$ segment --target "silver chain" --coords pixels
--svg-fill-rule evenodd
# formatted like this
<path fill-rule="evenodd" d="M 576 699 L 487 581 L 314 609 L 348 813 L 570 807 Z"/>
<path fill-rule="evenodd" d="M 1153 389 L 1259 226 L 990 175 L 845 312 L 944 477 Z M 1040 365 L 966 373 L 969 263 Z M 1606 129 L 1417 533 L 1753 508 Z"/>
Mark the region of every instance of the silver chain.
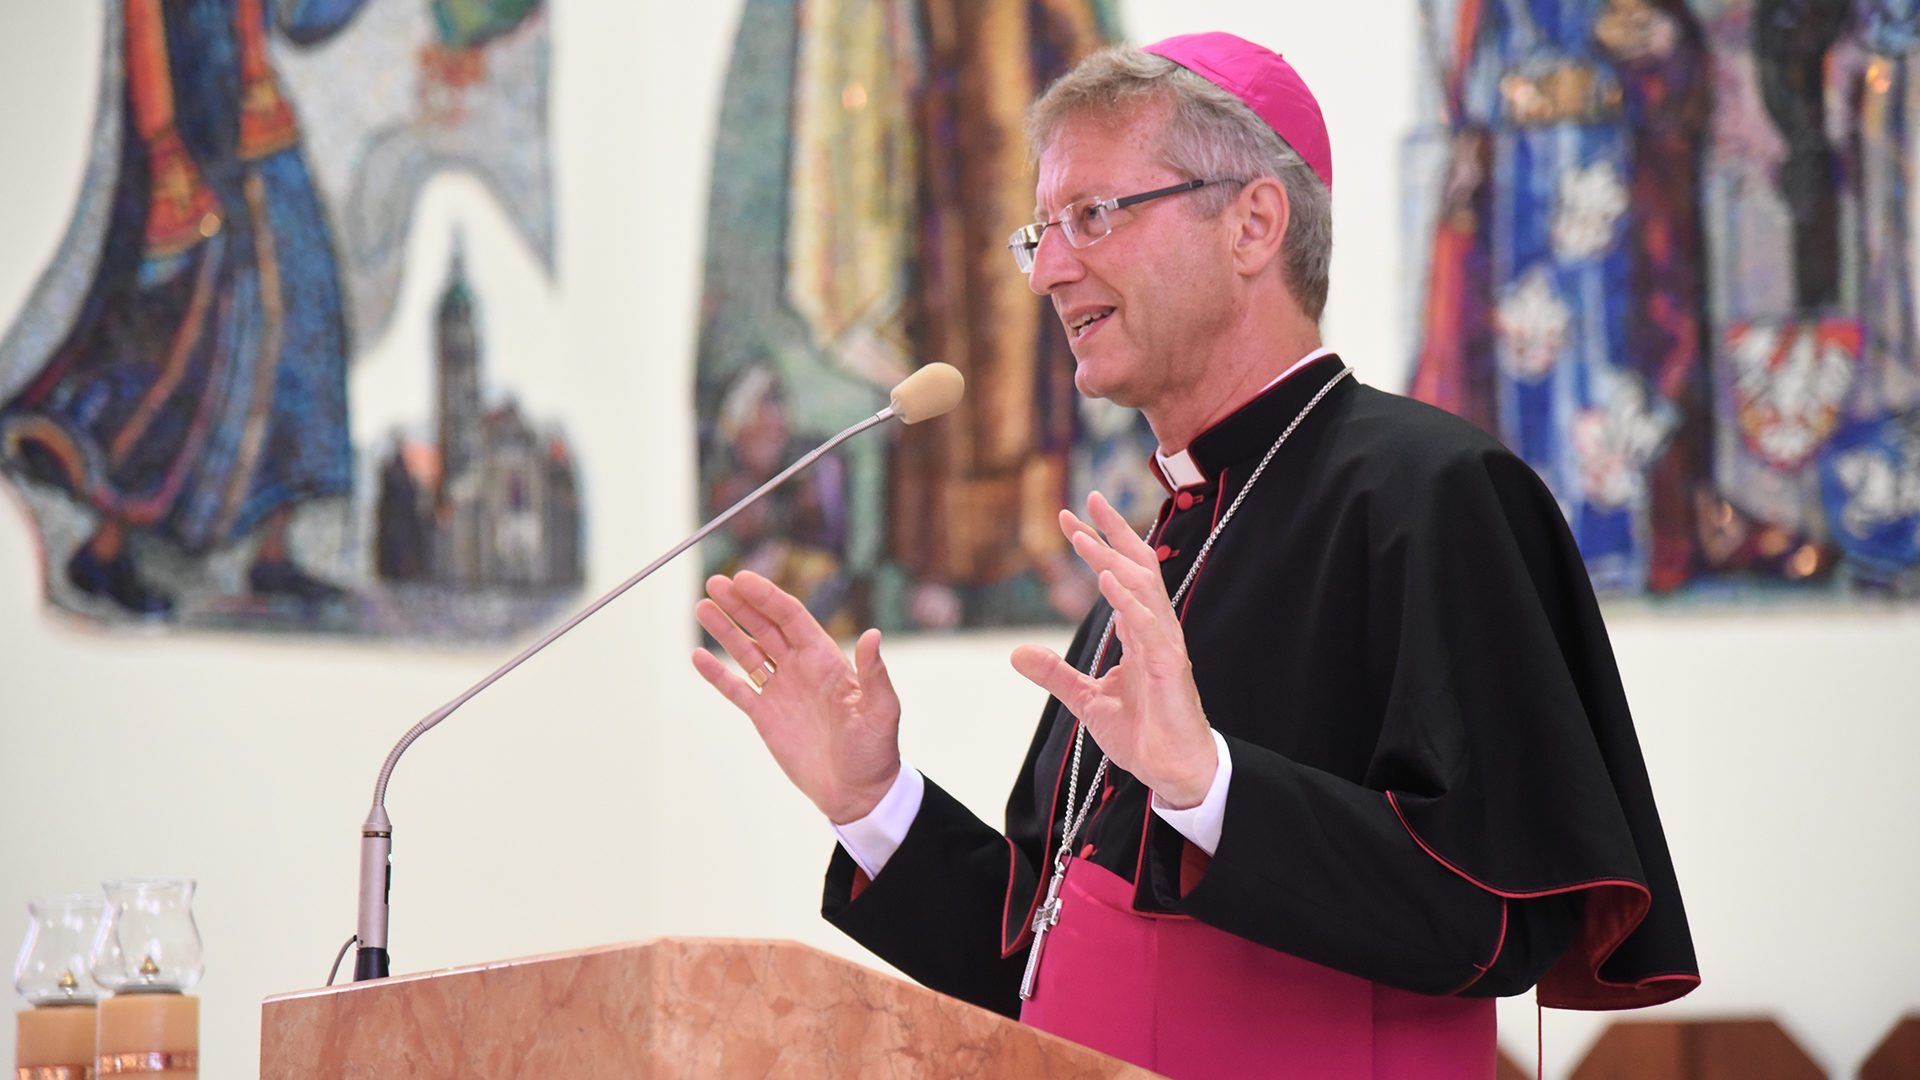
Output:
<path fill-rule="evenodd" d="M 1313 396 L 1273 443 L 1227 509 L 1215 524 L 1170 602 L 1171 606 L 1177 609 L 1218 537 L 1282 445 L 1333 387 L 1353 372 L 1352 367 L 1344 367 Z M 1072 845 L 1093 806 L 1110 762 L 1104 751 L 1085 798 L 1076 815 L 1074 808 L 1086 731 L 1084 722 L 1076 718 L 1076 729 L 1066 802 L 1066 813 L 1062 819 L 1063 837 L 1055 863 L 1056 872 L 1062 869 L 1072 849 Z M 1100 662 L 1114 632 L 1117 612 L 1110 612 L 1088 673 L 1095 678 L 1100 677 Z"/>

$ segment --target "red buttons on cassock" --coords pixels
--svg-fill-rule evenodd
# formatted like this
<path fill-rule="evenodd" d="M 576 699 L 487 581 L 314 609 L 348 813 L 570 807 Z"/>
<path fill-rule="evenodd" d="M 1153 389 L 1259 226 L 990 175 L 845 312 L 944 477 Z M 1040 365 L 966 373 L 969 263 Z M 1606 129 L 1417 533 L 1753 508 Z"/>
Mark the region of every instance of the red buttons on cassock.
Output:
<path fill-rule="evenodd" d="M 1160 562 L 1166 561 L 1175 554 L 1175 551 L 1165 544 L 1159 546 L 1155 549 L 1155 553 Z"/>
<path fill-rule="evenodd" d="M 1183 491 L 1177 494 L 1175 500 L 1176 507 L 1181 510 L 1186 510 L 1191 508 L 1196 501 L 1195 497 L 1189 492 Z"/>

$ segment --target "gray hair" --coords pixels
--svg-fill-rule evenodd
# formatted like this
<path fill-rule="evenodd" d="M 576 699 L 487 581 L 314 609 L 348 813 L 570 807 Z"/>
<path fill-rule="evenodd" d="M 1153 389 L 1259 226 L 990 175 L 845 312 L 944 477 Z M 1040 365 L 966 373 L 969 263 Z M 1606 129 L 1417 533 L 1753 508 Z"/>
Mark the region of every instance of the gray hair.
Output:
<path fill-rule="evenodd" d="M 1284 238 L 1283 279 L 1304 313 L 1317 323 L 1326 303 L 1332 241 L 1331 192 L 1299 154 L 1244 102 L 1203 77 L 1163 57 L 1119 45 L 1095 52 L 1056 81 L 1027 113 L 1029 151 L 1037 157 L 1070 117 L 1091 113 L 1115 117 L 1138 106 L 1165 101 L 1172 109 L 1159 138 L 1161 163 L 1191 178 L 1278 179 L 1288 196 L 1291 218 Z M 1207 187 L 1190 197 L 1196 213 L 1217 215 L 1234 196 L 1230 187 Z"/>

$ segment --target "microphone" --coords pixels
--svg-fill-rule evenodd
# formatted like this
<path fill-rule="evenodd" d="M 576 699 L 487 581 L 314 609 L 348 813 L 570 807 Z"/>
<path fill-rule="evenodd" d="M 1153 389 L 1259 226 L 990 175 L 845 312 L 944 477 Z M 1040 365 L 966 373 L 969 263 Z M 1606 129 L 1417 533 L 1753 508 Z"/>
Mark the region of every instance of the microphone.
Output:
<path fill-rule="evenodd" d="M 417 739 L 473 697 L 646 578 L 694 544 L 852 436 L 897 417 L 909 425 L 939 416 L 955 408 L 964 393 L 964 378 L 958 370 L 946 363 L 932 363 L 915 371 L 892 389 L 888 406 L 835 435 L 727 509 L 664 554 L 538 640 L 477 683 L 418 722 L 392 748 L 379 773 L 369 814 L 362 826 L 357 929 L 354 981 L 384 978 L 391 974 L 387 940 L 391 877 L 391 823 L 383 804 L 387 785 L 400 756 Z"/>
<path fill-rule="evenodd" d="M 908 425 L 945 414 L 956 406 L 964 393 L 964 379 L 961 373 L 949 364 L 936 362 L 922 367 L 897 384 L 890 394 L 890 410 Z"/>

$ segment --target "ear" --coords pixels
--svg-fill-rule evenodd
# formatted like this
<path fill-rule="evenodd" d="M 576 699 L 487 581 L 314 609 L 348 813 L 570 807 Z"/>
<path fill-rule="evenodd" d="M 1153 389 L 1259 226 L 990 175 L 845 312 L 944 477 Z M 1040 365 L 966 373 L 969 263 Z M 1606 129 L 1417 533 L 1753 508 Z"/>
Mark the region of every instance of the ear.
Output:
<path fill-rule="evenodd" d="M 1246 276 L 1256 276 L 1279 260 L 1290 219 L 1290 204 L 1285 189 L 1276 178 L 1262 177 L 1249 182 L 1241 191 L 1232 208 L 1236 229 L 1233 239 L 1233 260 L 1236 271 Z"/>

